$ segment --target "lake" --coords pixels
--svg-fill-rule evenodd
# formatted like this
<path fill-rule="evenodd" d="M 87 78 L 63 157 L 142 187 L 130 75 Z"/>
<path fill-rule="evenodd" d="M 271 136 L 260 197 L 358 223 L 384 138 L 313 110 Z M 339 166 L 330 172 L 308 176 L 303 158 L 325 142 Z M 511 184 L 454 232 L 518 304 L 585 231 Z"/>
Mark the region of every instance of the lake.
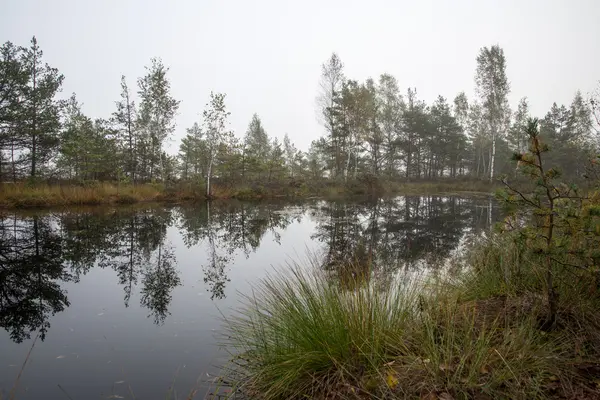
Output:
<path fill-rule="evenodd" d="M 340 202 L 317 200 L 294 203 L 244 203 L 230 202 L 167 207 L 148 206 L 58 210 L 21 213 L 4 212 L 0 219 L 0 396 L 6 399 L 35 340 L 27 366 L 20 380 L 16 399 L 69 399 L 108 398 L 165 399 L 172 384 L 179 398 L 185 398 L 192 389 L 199 388 L 196 398 L 204 398 L 210 382 L 227 358 L 227 351 L 218 347 L 222 317 L 239 305 L 240 293 L 250 293 L 251 285 L 275 269 L 310 258 L 321 267 L 331 269 L 348 259 L 368 258 L 372 275 L 384 280 L 399 271 L 419 271 L 434 269 L 455 252 L 471 236 L 490 229 L 502 212 L 488 197 L 468 198 L 445 196 L 407 196 L 369 201 Z"/>

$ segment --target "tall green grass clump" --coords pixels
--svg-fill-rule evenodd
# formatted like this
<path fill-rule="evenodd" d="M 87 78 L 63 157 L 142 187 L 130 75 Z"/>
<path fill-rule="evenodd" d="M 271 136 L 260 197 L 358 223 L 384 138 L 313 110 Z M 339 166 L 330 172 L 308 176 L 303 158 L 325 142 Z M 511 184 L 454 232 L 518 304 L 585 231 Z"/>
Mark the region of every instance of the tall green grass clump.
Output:
<path fill-rule="evenodd" d="M 224 370 L 225 378 L 250 399 L 327 399 L 331 398 L 428 399 L 549 399 L 600 394 L 595 382 L 600 378 L 600 318 L 598 297 L 574 289 L 556 288 L 562 297 L 555 329 L 549 332 L 540 328 L 548 310 L 543 277 L 527 266 L 535 257 L 519 255 L 519 248 L 514 240 L 502 235 L 492 235 L 475 243 L 459 262 L 463 268 L 448 279 L 430 278 L 424 281 L 396 279 L 385 289 L 373 281 L 349 285 L 338 282 L 318 266 L 304 268 L 296 265 L 287 271 L 270 275 L 254 287 L 234 316 L 226 319 L 224 345 L 230 350 L 235 367 Z"/>
<path fill-rule="evenodd" d="M 227 346 L 235 353 L 237 379 L 248 393 L 265 399 L 294 398 L 318 398 L 326 393 L 351 392 L 362 386 L 377 387 L 381 367 L 402 354 L 403 348 L 397 337 L 406 329 L 416 304 L 416 296 L 410 291 L 379 291 L 371 286 L 349 292 L 339 285 L 326 281 L 324 272 L 313 269 L 309 270 L 294 266 L 290 272 L 272 275 L 262 281 L 253 291 L 253 295 L 245 297 L 244 304 L 235 317 L 227 321 Z"/>

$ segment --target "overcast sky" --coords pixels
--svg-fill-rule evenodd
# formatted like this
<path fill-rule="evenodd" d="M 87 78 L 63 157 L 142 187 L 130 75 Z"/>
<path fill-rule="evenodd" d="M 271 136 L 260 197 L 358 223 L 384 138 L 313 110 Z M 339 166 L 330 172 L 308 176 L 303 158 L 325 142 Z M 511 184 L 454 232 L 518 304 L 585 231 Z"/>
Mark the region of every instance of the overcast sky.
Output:
<path fill-rule="evenodd" d="M 227 93 L 226 103 L 231 113 L 231 127 L 239 136 L 243 135 L 253 113 L 259 113 L 269 134 L 281 137 L 287 132 L 298 147 L 304 150 L 323 132 L 316 119 L 315 104 L 321 65 L 335 50 L 343 60 L 347 77 L 361 80 L 388 72 L 396 77 L 403 91 L 416 86 L 419 96 L 430 103 L 439 93 L 451 100 L 463 89 L 471 99 L 474 91 L 475 60 L 480 47 L 498 44 L 505 50 L 508 76 L 512 86 L 511 103 L 514 109 L 520 97 L 528 96 L 534 115 L 543 117 L 553 102 L 569 104 L 578 88 L 586 95 L 595 88 L 600 77 L 600 0 L 375 0 L 365 1 L 343 0 L 170 0 L 0 0 L 0 41 L 26 45 L 35 34 L 49 64 L 65 74 L 63 94 L 66 98 L 73 91 L 84 105 L 84 112 L 92 117 L 109 117 L 119 96 L 121 75 L 126 75 L 132 88 L 152 56 L 161 57 L 170 70 L 173 96 L 181 101 L 171 153 L 175 151 L 187 127 L 198 121 L 211 90 Z"/>

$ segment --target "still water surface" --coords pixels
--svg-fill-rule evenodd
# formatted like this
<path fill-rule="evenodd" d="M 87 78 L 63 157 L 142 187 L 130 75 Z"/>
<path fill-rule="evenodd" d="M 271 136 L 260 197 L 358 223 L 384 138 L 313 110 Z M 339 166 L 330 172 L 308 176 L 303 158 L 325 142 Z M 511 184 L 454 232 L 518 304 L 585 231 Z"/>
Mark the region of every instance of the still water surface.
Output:
<path fill-rule="evenodd" d="M 221 317 L 240 304 L 240 293 L 248 293 L 251 285 L 273 269 L 307 257 L 308 253 L 316 255 L 321 266 L 326 268 L 362 249 L 372 260 L 373 273 L 383 276 L 402 271 L 430 268 L 446 258 L 470 236 L 488 229 L 501 212 L 486 198 L 425 196 L 358 202 L 317 201 L 298 203 L 245 204 L 232 202 L 169 207 L 105 208 L 0 215 L 0 394 L 7 396 L 37 335 L 37 340 L 19 385 L 16 399 L 164 398 L 173 382 L 179 398 L 185 398 L 190 390 L 200 386 L 197 398 L 204 398 L 207 385 L 227 357 L 226 351 L 218 347 Z"/>

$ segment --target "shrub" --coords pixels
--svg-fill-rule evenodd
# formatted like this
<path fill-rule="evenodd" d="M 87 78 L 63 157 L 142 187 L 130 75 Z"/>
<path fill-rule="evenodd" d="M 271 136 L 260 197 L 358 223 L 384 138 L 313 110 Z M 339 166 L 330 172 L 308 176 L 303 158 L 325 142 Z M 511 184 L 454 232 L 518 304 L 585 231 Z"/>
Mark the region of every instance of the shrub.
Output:
<path fill-rule="evenodd" d="M 504 229 L 516 233 L 515 237 L 521 244 L 521 248 L 527 248 L 530 256 L 535 256 L 536 260 L 532 265 L 543 272 L 545 289 L 548 305 L 548 313 L 543 325 L 546 330 L 554 327 L 558 310 L 559 294 L 555 287 L 557 283 L 555 277 L 560 269 L 571 269 L 578 279 L 587 280 L 596 278 L 600 259 L 600 203 L 598 194 L 593 193 L 589 195 L 582 193 L 576 185 L 562 183 L 559 179 L 561 175 L 559 170 L 546 166 L 544 156 L 550 148 L 544 143 L 539 135 L 537 119 L 531 119 L 528 124 L 527 133 L 531 139 L 528 153 L 514 155 L 519 172 L 531 180 L 530 190 L 519 188 L 509 182 L 506 176 L 501 179 L 506 189 L 498 192 L 498 196 L 505 204 L 510 214 Z M 518 224 L 519 221 L 528 221 L 528 224 Z"/>
<path fill-rule="evenodd" d="M 510 296 L 491 293 L 474 293 L 490 285 L 493 273 L 484 278 L 471 268 L 449 285 L 434 281 L 395 281 L 390 290 L 379 290 L 375 284 L 355 285 L 356 291 L 330 283 L 321 270 L 303 268 L 296 265 L 286 272 L 268 277 L 255 287 L 235 316 L 227 319 L 224 344 L 232 353 L 233 366 L 224 371 L 227 381 L 236 383 L 236 390 L 256 399 L 353 398 L 409 399 L 414 398 L 541 398 L 571 396 L 578 390 L 592 390 L 593 381 L 582 382 L 578 366 L 585 357 L 596 357 L 599 352 L 582 353 L 578 346 L 589 348 L 598 343 L 597 327 L 575 330 L 570 328 L 543 335 L 537 328 L 537 318 L 545 313 L 543 303 L 532 293 Z M 587 313 L 576 311 L 571 322 L 588 320 L 599 312 Z M 486 246 L 497 246 L 499 242 L 489 242 Z M 502 271 L 495 264 L 491 271 Z M 593 339 L 589 332 L 596 332 Z"/>
<path fill-rule="evenodd" d="M 245 306 L 236 317 L 227 321 L 227 345 L 237 353 L 236 360 L 242 368 L 236 372 L 244 375 L 245 389 L 257 396 L 268 399 L 291 398 L 320 398 L 325 392 L 342 390 L 347 383 L 359 384 L 362 379 L 368 380 L 378 375 L 379 368 L 399 355 L 402 349 L 395 337 L 406 328 L 409 312 L 415 299 L 404 292 L 379 292 L 372 286 L 356 292 L 348 292 L 335 285 L 330 285 L 321 273 L 306 271 L 295 265 L 290 273 L 271 277 L 263 281 L 257 289 L 255 297 L 247 297 Z"/>

